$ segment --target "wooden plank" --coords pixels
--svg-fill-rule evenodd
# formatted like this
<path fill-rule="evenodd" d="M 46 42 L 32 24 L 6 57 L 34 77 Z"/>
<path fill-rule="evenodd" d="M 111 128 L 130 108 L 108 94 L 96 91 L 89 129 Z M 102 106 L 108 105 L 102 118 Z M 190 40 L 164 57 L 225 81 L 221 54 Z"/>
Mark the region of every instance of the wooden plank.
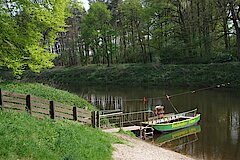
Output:
<path fill-rule="evenodd" d="M 81 108 L 77 108 L 78 112 L 84 113 L 87 114 L 91 114 L 91 111 L 90 111 L 86 109 Z"/>
<path fill-rule="evenodd" d="M 34 107 L 32 107 L 32 112 L 36 113 L 40 113 L 44 114 L 49 115 L 49 109 L 45 109 Z"/>
<path fill-rule="evenodd" d="M 8 103 L 5 102 L 3 107 L 8 108 L 16 109 L 25 110 L 25 105 L 18 104 Z"/>
<path fill-rule="evenodd" d="M 120 109 L 116 109 L 114 110 L 102 110 L 100 111 L 104 114 L 109 114 L 118 112 L 122 112 L 121 111 Z"/>
<path fill-rule="evenodd" d="M 32 112 L 32 116 L 37 118 L 42 119 L 49 118 L 49 115 L 38 113 Z"/>
<path fill-rule="evenodd" d="M 63 113 L 57 112 L 55 112 L 55 116 L 58 117 L 65 118 L 73 120 L 73 115 Z"/>
<path fill-rule="evenodd" d="M 74 113 L 73 112 L 73 111 L 68 109 L 56 107 L 55 105 L 55 111 L 58 112 L 70 114 Z"/>
<path fill-rule="evenodd" d="M 77 111 L 78 117 L 91 117 L 91 112 L 87 113 L 88 114 Z"/>
<path fill-rule="evenodd" d="M 123 112 L 119 112 L 117 113 L 108 114 L 100 115 L 100 117 L 106 117 L 119 116 L 123 114 Z"/>
<path fill-rule="evenodd" d="M 49 105 L 50 101 L 51 100 L 47 100 L 39 97 L 33 96 L 31 94 L 31 101 L 34 102 L 45 104 Z"/>
<path fill-rule="evenodd" d="M 122 130 L 127 131 L 129 131 L 140 130 L 140 126 L 129 126 L 127 127 L 121 127 Z M 111 128 L 109 129 L 105 129 L 102 131 L 110 133 L 115 133 L 119 131 L 120 129 L 121 128 Z"/>
<path fill-rule="evenodd" d="M 31 101 L 31 106 L 34 107 L 46 109 L 48 110 L 49 108 L 49 104 L 44 104 L 36 102 Z"/>
<path fill-rule="evenodd" d="M 77 121 L 81 123 L 91 124 L 91 119 L 85 118 L 78 118 L 78 120 Z"/>
<path fill-rule="evenodd" d="M 16 98 L 3 96 L 3 102 L 14 102 L 20 104 L 26 105 L 26 100 L 22 99 L 19 99 L 15 97 Z"/>
<path fill-rule="evenodd" d="M 11 97 L 15 97 L 19 98 L 24 99 L 26 98 L 26 94 L 15 93 L 13 92 L 6 91 L 2 91 L 2 95 L 4 96 Z"/>
<path fill-rule="evenodd" d="M 68 105 L 57 102 L 54 102 L 54 105 L 61 108 L 69 109 L 70 110 L 71 109 L 72 111 L 73 106 Z"/>
<path fill-rule="evenodd" d="M 21 110 L 17 109 L 7 108 L 3 107 L 3 111 L 10 112 L 14 112 L 25 113 L 26 111 L 25 110 Z"/>

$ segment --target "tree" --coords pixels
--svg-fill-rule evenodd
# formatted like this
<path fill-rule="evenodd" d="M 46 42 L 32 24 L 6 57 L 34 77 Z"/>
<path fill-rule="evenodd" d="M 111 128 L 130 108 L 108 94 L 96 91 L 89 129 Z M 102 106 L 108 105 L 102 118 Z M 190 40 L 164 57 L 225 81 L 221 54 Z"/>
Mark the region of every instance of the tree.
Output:
<path fill-rule="evenodd" d="M 235 31 L 236 35 L 236 39 L 237 53 L 237 58 L 239 62 L 240 60 L 240 24 L 239 26 L 240 18 L 240 14 L 239 16 L 240 8 L 240 4 L 239 0 L 229 0 L 229 8 L 231 15 L 231 17 Z"/>
<path fill-rule="evenodd" d="M 143 8 L 141 2 L 138 0 L 125 0 L 120 4 L 118 8 L 120 17 L 119 20 L 119 26 L 118 26 L 120 35 L 120 39 L 123 51 L 124 56 L 124 60 L 130 62 L 139 62 L 139 61 L 143 62 L 147 62 L 145 36 L 142 31 L 143 31 Z M 143 57 L 141 59 L 137 58 L 139 57 Z"/>
<path fill-rule="evenodd" d="M 45 68 L 49 68 L 53 66 L 53 62 L 52 61 L 56 55 L 52 53 L 50 47 L 55 40 L 57 32 L 63 32 L 65 24 L 64 21 L 67 16 L 66 9 L 68 2 L 67 0 L 11 0 L 5 0 L 0 2 L 0 33 L 1 31 L 0 40 L 0 66 L 10 68 L 15 76 L 21 75 L 26 68 L 28 68 L 35 72 L 39 72 Z"/>
<path fill-rule="evenodd" d="M 64 32 L 58 33 L 57 40 L 54 46 L 53 46 L 56 53 L 60 55 L 58 57 L 55 61 L 55 64 L 58 65 L 68 65 L 66 66 L 80 65 L 85 62 L 81 62 L 83 55 L 80 54 L 84 51 L 83 50 L 82 40 L 80 36 L 79 38 L 80 31 L 80 27 L 81 19 L 84 13 L 84 11 L 82 3 L 77 0 L 71 0 L 70 4 L 68 5 L 68 9 L 70 14 L 68 18 L 65 20 L 66 26 L 65 28 L 66 32 Z"/>
<path fill-rule="evenodd" d="M 106 5 L 104 3 L 100 2 L 94 2 L 90 7 L 87 14 L 83 16 L 82 23 L 81 37 L 83 37 L 85 46 L 85 51 L 88 57 L 89 55 L 89 49 L 93 50 L 93 55 L 95 62 L 99 63 L 101 60 L 104 64 L 106 59 L 108 66 L 110 65 L 111 44 L 112 42 L 111 41 L 112 31 L 110 23 L 111 18 L 111 14 L 110 10 L 108 10 Z"/>

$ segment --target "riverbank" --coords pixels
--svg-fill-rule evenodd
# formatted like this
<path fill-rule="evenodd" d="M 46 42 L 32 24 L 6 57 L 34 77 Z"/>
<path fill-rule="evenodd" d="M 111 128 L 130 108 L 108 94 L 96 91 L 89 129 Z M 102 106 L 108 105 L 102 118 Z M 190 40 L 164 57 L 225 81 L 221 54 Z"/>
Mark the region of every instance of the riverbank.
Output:
<path fill-rule="evenodd" d="M 143 148 L 147 147 L 145 154 L 146 159 L 156 159 L 156 155 L 160 155 L 164 159 L 170 158 L 171 159 L 187 159 L 183 156 L 172 151 L 168 151 L 158 147 L 149 144 L 136 138 L 129 137 L 125 135 L 119 134 L 111 135 L 85 125 L 71 121 L 55 121 L 47 118 L 42 120 L 39 120 L 25 113 L 5 112 L 0 110 L 0 142 L 2 146 L 0 149 L 0 159 L 80 159 L 105 159 L 107 160 L 112 158 L 116 160 L 123 159 L 140 159 L 144 157 L 137 153 L 144 149 Z M 70 93 L 37 83 L 34 84 L 28 83 L 0 82 L 0 89 L 19 93 L 30 94 L 48 99 L 53 99 L 57 101 L 61 101 L 66 104 L 78 104 L 79 107 L 85 106 L 86 102 L 82 99 Z M 129 150 L 131 150 L 131 154 L 129 156 Z M 122 144 L 125 139 L 126 143 Z"/>
<path fill-rule="evenodd" d="M 162 160 L 192 160 L 194 159 L 184 155 L 182 155 L 173 151 L 168 150 L 148 143 L 136 138 L 129 137 L 128 135 L 120 134 L 115 134 L 117 137 L 127 142 L 124 144 L 113 144 L 114 151 L 113 154 L 112 158 L 115 160 L 157 160 L 155 159 Z"/>
<path fill-rule="evenodd" d="M 105 133 L 88 125 L 84 125 L 76 122 L 62 119 L 63 120 L 53 120 L 49 118 L 42 119 L 40 120 L 31 116 L 26 113 L 18 113 L 13 110 L 8 112 L 0 109 L 0 159 L 74 159 L 111 159 L 113 150 L 112 143 L 122 143 L 119 139 L 110 134 Z M 28 94 L 69 105 L 73 105 L 81 108 L 86 107 L 89 109 L 95 109 L 83 99 L 74 94 L 45 85 L 36 83 L 0 82 L 0 88 L 4 91 L 10 91 L 16 93 Z"/>
<path fill-rule="evenodd" d="M 240 68 L 240 63 L 223 63 L 219 64 L 202 64 L 180 65 L 173 65 L 151 64 L 125 64 L 113 65 L 109 67 L 105 66 L 99 66 L 95 65 L 72 67 L 56 67 L 53 69 L 43 71 L 39 74 L 28 73 L 23 76 L 22 80 L 27 81 L 31 81 L 44 82 L 52 84 L 76 84 L 81 83 L 89 85 L 140 85 L 172 87 L 181 87 L 192 86 L 197 87 L 213 85 L 225 83 L 230 82 L 232 87 L 240 87 L 240 76 L 239 72 Z"/>

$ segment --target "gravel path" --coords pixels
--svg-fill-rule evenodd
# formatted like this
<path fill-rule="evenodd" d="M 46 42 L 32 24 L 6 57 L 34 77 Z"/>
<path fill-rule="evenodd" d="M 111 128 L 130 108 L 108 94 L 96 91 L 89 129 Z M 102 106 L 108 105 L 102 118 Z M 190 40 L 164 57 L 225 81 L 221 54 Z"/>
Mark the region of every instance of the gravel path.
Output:
<path fill-rule="evenodd" d="M 120 134 L 114 134 L 118 137 L 126 141 L 126 143 L 124 144 L 114 144 L 114 148 L 113 157 L 111 157 L 115 160 L 193 160 L 192 158 L 182 155 L 173 151 L 167 150 L 162 148 L 148 143 L 136 138 L 132 138 L 126 135 Z"/>

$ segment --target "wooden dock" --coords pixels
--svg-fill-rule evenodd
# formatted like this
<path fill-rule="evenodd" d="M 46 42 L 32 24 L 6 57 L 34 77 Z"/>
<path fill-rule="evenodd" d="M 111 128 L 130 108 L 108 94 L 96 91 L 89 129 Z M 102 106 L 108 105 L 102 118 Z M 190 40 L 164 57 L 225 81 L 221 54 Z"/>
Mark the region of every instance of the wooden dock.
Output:
<path fill-rule="evenodd" d="M 112 133 L 116 133 L 121 129 L 124 131 L 136 131 L 141 129 L 141 126 L 128 126 L 128 127 L 114 128 L 107 129 L 103 129 L 104 132 Z"/>
<path fill-rule="evenodd" d="M 151 127 L 135 126 L 127 126 L 129 127 L 113 128 L 107 129 L 103 129 L 104 132 L 111 133 L 115 133 L 119 132 L 120 128 L 121 129 L 124 131 L 128 131 L 135 132 L 135 135 L 137 131 L 138 135 L 141 139 L 145 139 L 149 136 L 153 136 L 153 131 L 155 130 Z"/>

